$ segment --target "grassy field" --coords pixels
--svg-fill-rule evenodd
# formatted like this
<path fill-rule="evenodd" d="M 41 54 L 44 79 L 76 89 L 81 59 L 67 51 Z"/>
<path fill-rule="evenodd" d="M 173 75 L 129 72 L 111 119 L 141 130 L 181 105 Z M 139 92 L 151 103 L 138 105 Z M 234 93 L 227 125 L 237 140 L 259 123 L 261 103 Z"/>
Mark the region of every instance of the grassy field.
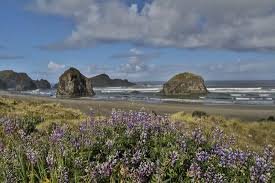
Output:
<path fill-rule="evenodd" d="M 210 132 L 217 127 L 222 129 L 227 135 L 235 137 L 237 145 L 242 148 L 249 148 L 258 151 L 262 149 L 265 145 L 269 144 L 275 147 L 275 122 L 265 120 L 260 122 L 258 121 L 242 121 L 238 119 L 226 119 L 221 116 L 205 115 L 207 116 L 195 116 L 190 113 L 180 112 L 171 116 L 173 121 L 179 121 L 184 123 L 188 131 L 197 128 L 201 128 L 209 132 Z"/>
<path fill-rule="evenodd" d="M 41 122 L 37 125 L 38 129 L 43 129 L 43 128 L 51 123 L 64 123 L 73 124 L 80 121 L 88 119 L 87 118 L 87 116 L 79 110 L 66 107 L 58 103 L 51 103 L 43 101 L 29 101 L 17 99 L 15 99 L 8 97 L 0 97 L 0 115 L 1 117 L 12 118 L 41 118 L 40 120 Z"/>

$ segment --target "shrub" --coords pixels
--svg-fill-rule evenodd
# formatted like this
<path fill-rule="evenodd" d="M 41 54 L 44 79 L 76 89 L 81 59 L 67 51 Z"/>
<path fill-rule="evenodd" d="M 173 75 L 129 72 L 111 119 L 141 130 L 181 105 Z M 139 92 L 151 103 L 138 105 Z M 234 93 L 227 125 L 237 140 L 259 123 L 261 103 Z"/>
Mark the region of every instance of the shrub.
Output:
<path fill-rule="evenodd" d="M 206 117 L 209 115 L 205 112 L 201 111 L 195 111 L 192 113 L 192 117 L 198 117 L 199 118 Z"/>
<path fill-rule="evenodd" d="M 275 117 L 274 116 L 270 116 L 266 119 L 269 121 L 275 121 Z"/>

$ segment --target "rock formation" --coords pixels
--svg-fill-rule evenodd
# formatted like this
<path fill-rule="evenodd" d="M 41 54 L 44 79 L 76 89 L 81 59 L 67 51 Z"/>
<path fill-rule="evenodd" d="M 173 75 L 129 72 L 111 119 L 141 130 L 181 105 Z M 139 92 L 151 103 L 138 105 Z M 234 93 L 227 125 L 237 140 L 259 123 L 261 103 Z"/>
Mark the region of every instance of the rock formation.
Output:
<path fill-rule="evenodd" d="M 127 87 L 135 85 L 135 84 L 128 81 L 129 80 L 116 79 L 112 79 L 106 74 L 101 74 L 92 78 L 90 78 L 91 81 L 93 86 L 96 87 Z"/>
<path fill-rule="evenodd" d="M 18 91 L 32 90 L 37 89 L 36 85 L 35 84 L 31 78 L 25 73 L 17 73 L 11 70 L 7 70 L 3 71 L 0 71 L 0 78 L 2 81 L 2 82 L 6 84 L 6 88 L 10 89 L 14 89 Z"/>
<path fill-rule="evenodd" d="M 0 79 L 0 90 L 4 90 L 7 89 L 7 86 L 5 82 Z"/>
<path fill-rule="evenodd" d="M 204 83 L 204 81 L 202 77 L 191 73 L 183 73 L 175 76 L 166 83 L 163 86 L 162 94 L 166 95 L 167 96 L 178 96 L 195 95 L 199 95 L 203 94 L 203 95 L 208 93 L 207 89 Z"/>
<path fill-rule="evenodd" d="M 56 97 L 84 97 L 96 95 L 95 94 L 93 90 L 91 81 L 88 79 L 83 75 L 78 70 L 74 68 L 70 68 L 61 75 L 59 79 L 59 83 L 58 85 Z"/>
<path fill-rule="evenodd" d="M 35 80 L 34 83 L 35 83 L 37 88 L 40 89 L 51 89 L 51 84 L 46 80 L 42 79 L 40 80 Z"/>

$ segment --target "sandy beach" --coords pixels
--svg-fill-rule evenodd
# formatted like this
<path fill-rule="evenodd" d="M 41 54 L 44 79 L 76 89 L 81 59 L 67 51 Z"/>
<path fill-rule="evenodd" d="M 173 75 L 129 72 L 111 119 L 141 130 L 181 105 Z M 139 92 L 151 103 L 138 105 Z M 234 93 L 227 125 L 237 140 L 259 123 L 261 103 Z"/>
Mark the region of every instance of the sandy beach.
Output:
<path fill-rule="evenodd" d="M 156 113 L 163 114 L 165 113 L 170 114 L 183 111 L 188 112 L 199 111 L 203 111 L 211 115 L 218 115 L 223 116 L 227 118 L 236 118 L 247 121 L 252 120 L 254 121 L 269 117 L 270 116 L 275 115 L 275 106 L 244 105 L 222 105 L 218 104 L 214 105 L 198 104 L 187 103 L 183 104 L 177 103 L 166 103 L 154 104 L 142 102 L 118 101 L 98 101 L 90 99 L 85 98 L 75 99 L 59 99 L 47 97 L 43 97 L 24 95 L 13 94 L 8 92 L 1 91 L 0 96 L 4 96 L 17 99 L 24 100 L 32 101 L 53 102 L 59 103 L 67 107 L 78 109 L 85 113 L 89 113 L 93 109 L 96 113 L 101 114 L 109 114 L 114 108 L 124 110 L 126 111 L 133 110 L 137 111 L 143 109 L 147 111 L 155 111 Z"/>

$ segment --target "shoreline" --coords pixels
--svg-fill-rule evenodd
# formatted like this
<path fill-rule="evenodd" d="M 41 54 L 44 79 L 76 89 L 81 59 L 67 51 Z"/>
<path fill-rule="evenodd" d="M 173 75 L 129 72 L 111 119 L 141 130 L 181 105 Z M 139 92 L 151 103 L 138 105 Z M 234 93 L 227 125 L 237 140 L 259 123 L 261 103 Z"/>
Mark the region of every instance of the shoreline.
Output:
<path fill-rule="evenodd" d="M 89 114 L 92 108 L 97 114 L 110 114 L 113 109 L 119 109 L 127 111 L 132 110 L 137 111 L 143 109 L 150 112 L 154 111 L 159 114 L 173 114 L 179 112 L 183 112 L 191 113 L 194 111 L 203 111 L 211 115 L 215 115 L 222 116 L 226 118 L 235 118 L 246 121 L 256 121 L 271 116 L 275 116 L 275 106 L 266 106 L 246 105 L 232 104 L 234 105 L 226 104 L 210 104 L 178 103 L 160 103 L 158 104 L 142 102 L 122 101 L 110 101 L 92 100 L 83 98 L 63 99 L 46 97 L 38 96 L 25 95 L 13 94 L 9 92 L 4 91 L 0 91 L 0 96 L 12 98 L 22 100 L 44 102 L 59 103 L 67 107 L 78 109 L 84 113 Z"/>

